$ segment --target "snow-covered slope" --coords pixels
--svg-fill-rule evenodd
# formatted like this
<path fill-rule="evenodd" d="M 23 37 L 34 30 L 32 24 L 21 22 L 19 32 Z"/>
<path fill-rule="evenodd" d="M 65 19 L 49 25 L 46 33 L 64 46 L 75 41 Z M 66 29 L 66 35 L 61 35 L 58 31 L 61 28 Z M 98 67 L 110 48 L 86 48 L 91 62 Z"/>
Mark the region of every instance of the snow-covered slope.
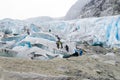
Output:
<path fill-rule="evenodd" d="M 65 18 L 65 20 L 69 20 L 78 18 L 82 18 L 95 17 L 109 16 L 116 15 L 120 14 L 120 8 L 119 10 L 120 4 L 120 0 L 78 0 L 70 9 L 66 15 Z"/>

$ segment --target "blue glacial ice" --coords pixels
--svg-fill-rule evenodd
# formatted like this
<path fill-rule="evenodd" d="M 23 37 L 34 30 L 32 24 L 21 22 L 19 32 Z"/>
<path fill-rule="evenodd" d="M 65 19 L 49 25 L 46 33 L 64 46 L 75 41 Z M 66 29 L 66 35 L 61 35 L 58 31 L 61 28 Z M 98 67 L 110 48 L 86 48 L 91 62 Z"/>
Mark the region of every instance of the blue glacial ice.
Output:
<path fill-rule="evenodd" d="M 113 47 L 120 47 L 120 15 L 116 15 L 118 16 L 112 16 L 96 18 L 91 18 L 79 19 L 67 21 L 54 21 L 43 23 L 37 24 L 37 27 L 36 24 L 26 24 L 27 23 L 16 21 L 6 20 L 4 21 L 0 21 L 0 31 L 2 32 L 9 31 L 6 33 L 12 34 L 10 33 L 14 34 L 15 33 L 20 35 L 15 36 L 11 36 L 4 38 L 2 38 L 0 37 L 1 42 L 10 42 L 15 41 L 14 45 L 13 43 L 12 45 L 12 49 L 24 54 L 25 53 L 29 54 L 29 53 L 33 51 L 37 53 L 42 54 L 43 52 L 44 56 L 49 53 L 53 56 L 57 53 L 58 55 L 61 51 L 58 50 L 57 51 L 55 41 L 56 43 L 56 39 L 55 35 L 57 35 L 65 42 L 70 42 L 87 41 L 91 41 L 92 45 L 94 43 L 103 43 L 108 46 Z M 27 28 L 29 28 L 31 33 L 32 34 L 28 35 L 25 33 L 23 33 L 24 26 L 25 26 L 27 25 Z M 51 29 L 51 32 L 49 32 L 49 29 Z M 2 44 L 3 46 L 7 44 Z M 16 49 L 20 49 L 21 50 L 16 50 Z M 19 48 L 20 46 L 21 48 L 21 49 Z M 73 46 L 75 45 L 70 45 Z M 3 48 L 2 45 L 1 47 Z"/>

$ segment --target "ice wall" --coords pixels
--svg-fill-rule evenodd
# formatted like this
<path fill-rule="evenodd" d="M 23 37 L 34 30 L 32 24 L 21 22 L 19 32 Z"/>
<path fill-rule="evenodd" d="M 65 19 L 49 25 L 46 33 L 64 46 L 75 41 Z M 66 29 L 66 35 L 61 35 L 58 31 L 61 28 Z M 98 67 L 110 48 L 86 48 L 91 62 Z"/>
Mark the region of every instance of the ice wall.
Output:
<path fill-rule="evenodd" d="M 53 21 L 44 23 L 36 24 L 32 24 L 32 23 L 28 25 L 27 24 L 27 23 L 22 22 L 20 21 L 10 20 L 8 19 L 0 21 L 0 31 L 3 31 L 7 29 L 13 32 L 14 33 L 24 34 L 22 32 L 24 28 L 27 25 L 27 29 L 28 28 L 29 28 L 31 32 L 31 36 L 34 33 L 45 32 L 49 32 L 49 34 L 58 35 L 64 40 L 66 41 L 70 40 L 68 41 L 88 41 L 90 40 L 94 42 L 103 42 L 107 44 L 108 45 L 116 46 L 120 46 L 119 43 L 120 45 L 120 15 L 115 16 L 104 17 L 96 18 L 92 18 L 78 19 L 67 21 Z M 48 31 L 51 30 L 51 32 Z"/>
<path fill-rule="evenodd" d="M 46 29 L 50 29 L 48 28 L 52 29 L 52 33 L 56 34 L 67 40 L 74 41 L 86 41 L 93 40 L 93 42 L 97 42 L 97 41 L 106 43 L 107 45 L 118 46 L 119 46 L 120 42 L 120 16 L 118 15 L 116 16 L 103 17 L 97 18 L 91 18 L 79 19 L 68 21 L 62 21 L 52 22 L 45 24 L 41 25 Z"/>

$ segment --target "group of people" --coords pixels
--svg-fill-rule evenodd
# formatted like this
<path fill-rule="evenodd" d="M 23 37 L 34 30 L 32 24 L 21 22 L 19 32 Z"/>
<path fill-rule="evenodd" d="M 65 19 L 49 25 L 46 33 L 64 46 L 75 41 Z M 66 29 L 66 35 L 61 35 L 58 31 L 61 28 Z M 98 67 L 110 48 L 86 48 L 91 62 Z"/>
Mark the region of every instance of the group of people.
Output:
<path fill-rule="evenodd" d="M 56 34 L 57 39 L 58 39 L 56 43 L 58 49 L 60 49 L 61 48 L 62 50 L 63 46 L 63 42 L 62 44 L 60 37 L 57 35 Z M 68 53 L 69 51 L 69 46 L 67 45 L 65 45 L 65 49 Z"/>
<path fill-rule="evenodd" d="M 83 52 L 83 50 L 77 46 L 76 47 L 73 53 L 71 54 L 63 55 L 63 58 L 68 58 L 73 57 L 82 56 Z M 58 49 L 62 49 L 63 47 L 63 45 L 59 36 L 56 36 L 58 40 L 57 42 L 56 40 L 56 44 Z M 35 52 L 32 52 L 31 55 L 32 55 L 31 59 L 34 59 L 35 57 L 44 56 L 40 54 L 35 54 Z M 69 47 L 66 43 L 65 47 L 64 47 L 67 52 L 69 52 Z M 55 56 L 56 57 L 59 55 Z"/>
<path fill-rule="evenodd" d="M 64 55 L 63 58 L 68 58 L 74 56 L 82 56 L 83 52 L 82 48 L 80 48 L 77 46 L 76 45 L 76 49 L 75 49 L 73 54 Z M 58 49 L 62 48 L 61 49 L 64 47 L 63 46 L 63 42 L 62 44 L 60 37 L 57 35 L 56 34 L 57 39 L 58 39 L 56 43 Z M 69 46 L 67 45 L 65 45 L 65 49 L 68 53 L 69 51 Z"/>

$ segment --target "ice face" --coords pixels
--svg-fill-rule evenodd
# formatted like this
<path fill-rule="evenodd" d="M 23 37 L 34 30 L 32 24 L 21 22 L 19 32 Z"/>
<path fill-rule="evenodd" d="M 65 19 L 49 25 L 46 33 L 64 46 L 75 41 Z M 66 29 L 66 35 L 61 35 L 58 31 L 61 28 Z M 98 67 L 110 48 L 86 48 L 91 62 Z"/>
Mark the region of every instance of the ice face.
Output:
<path fill-rule="evenodd" d="M 27 36 L 25 35 L 21 36 L 9 37 L 3 38 L 0 40 L 5 41 L 11 41 L 16 40 L 14 41 L 18 42 L 25 38 Z"/>
<path fill-rule="evenodd" d="M 23 41 L 19 43 L 18 46 L 26 46 L 30 48 L 32 47 L 31 43 L 28 41 Z"/>
<path fill-rule="evenodd" d="M 59 35 L 66 40 L 73 41 L 86 41 L 93 40 L 93 43 L 100 42 L 106 43 L 108 45 L 114 46 L 120 44 L 120 17 L 119 15 L 117 16 L 102 17 L 98 18 L 91 18 L 79 19 L 68 21 L 56 22 L 52 22 L 54 23 L 49 24 L 49 26 L 52 30 L 53 33 Z M 46 25 L 47 27 L 47 24 Z"/>
<path fill-rule="evenodd" d="M 52 41 L 56 41 L 55 37 L 52 36 L 52 35 L 44 33 L 34 33 L 29 37 L 33 37 L 42 38 Z"/>
<path fill-rule="evenodd" d="M 36 25 L 32 24 L 30 26 L 31 31 L 36 32 L 40 32 L 40 30 Z"/>

